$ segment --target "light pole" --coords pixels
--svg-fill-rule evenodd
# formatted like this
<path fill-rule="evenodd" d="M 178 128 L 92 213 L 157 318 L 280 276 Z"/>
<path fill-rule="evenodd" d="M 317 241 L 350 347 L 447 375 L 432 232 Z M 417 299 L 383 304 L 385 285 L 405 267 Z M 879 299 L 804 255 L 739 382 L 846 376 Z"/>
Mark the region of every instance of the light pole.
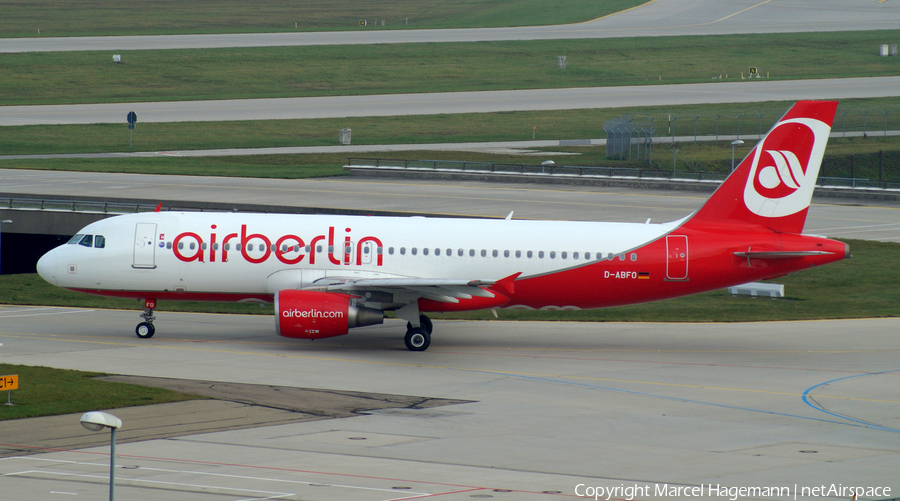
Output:
<path fill-rule="evenodd" d="M 738 139 L 731 142 L 732 152 L 732 173 L 735 169 L 735 146 L 742 145 L 744 144 L 744 141 Z"/>
<path fill-rule="evenodd" d="M 11 220 L 0 220 L 0 236 L 2 236 L 2 225 L 5 224 L 10 224 L 14 222 Z M 0 258 L 2 258 L 2 241 L 0 241 Z"/>
<path fill-rule="evenodd" d="M 116 430 L 122 426 L 121 419 L 113 415 L 104 412 L 94 411 L 83 415 L 80 420 L 81 424 L 87 429 L 93 431 L 100 431 L 106 428 L 111 430 L 110 475 L 109 500 L 114 501 L 115 469 L 115 454 Z"/>

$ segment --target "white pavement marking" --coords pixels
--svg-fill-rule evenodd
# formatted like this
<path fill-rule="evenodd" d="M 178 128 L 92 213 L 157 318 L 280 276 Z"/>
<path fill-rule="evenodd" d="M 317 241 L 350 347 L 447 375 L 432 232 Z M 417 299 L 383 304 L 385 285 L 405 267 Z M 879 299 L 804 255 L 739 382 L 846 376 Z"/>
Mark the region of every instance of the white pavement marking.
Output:
<path fill-rule="evenodd" d="M 0 318 L 7 318 L 30 317 L 58 315 L 72 314 L 92 312 L 96 310 L 78 309 L 71 310 L 53 312 L 39 313 L 28 314 L 14 315 L 9 315 L 5 313 L 8 313 L 0 309 Z"/>
<path fill-rule="evenodd" d="M 179 476 L 194 476 L 204 478 L 214 478 L 278 484 L 333 487 L 343 489 L 380 492 L 396 494 L 396 490 L 383 488 L 315 481 L 309 481 L 259 476 L 218 473 L 180 469 L 172 469 L 141 466 L 136 467 L 132 466 L 118 465 L 116 478 L 117 485 L 132 484 L 148 484 L 208 491 L 213 490 L 266 495 L 264 498 L 255 497 L 251 499 L 276 499 L 289 496 L 297 496 L 297 493 L 232 487 L 213 483 L 205 484 L 143 479 L 133 476 L 126 476 L 121 472 L 151 472 Z M 66 472 L 47 469 L 36 469 L 0 474 L 0 476 L 13 477 L 47 475 L 52 476 L 97 479 L 106 479 L 110 477 L 94 474 Z M 108 465 L 100 463 L 21 456 L 0 458 L 0 462 L 17 460 L 42 462 L 94 468 L 107 469 Z M 410 490 L 405 492 L 403 497 L 390 497 L 391 501 L 417 497 L 435 494 Z M 241 465 L 229 465 L 237 468 Z"/>

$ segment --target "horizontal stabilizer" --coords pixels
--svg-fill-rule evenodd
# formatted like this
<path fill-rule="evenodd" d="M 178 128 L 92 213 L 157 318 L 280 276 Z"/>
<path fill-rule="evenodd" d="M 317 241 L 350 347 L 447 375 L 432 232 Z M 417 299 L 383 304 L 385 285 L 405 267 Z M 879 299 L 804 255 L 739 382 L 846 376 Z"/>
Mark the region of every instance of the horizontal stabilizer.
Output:
<path fill-rule="evenodd" d="M 780 259 L 813 256 L 831 255 L 835 253 L 824 251 L 747 251 L 745 252 L 734 252 L 734 256 L 758 259 Z"/>

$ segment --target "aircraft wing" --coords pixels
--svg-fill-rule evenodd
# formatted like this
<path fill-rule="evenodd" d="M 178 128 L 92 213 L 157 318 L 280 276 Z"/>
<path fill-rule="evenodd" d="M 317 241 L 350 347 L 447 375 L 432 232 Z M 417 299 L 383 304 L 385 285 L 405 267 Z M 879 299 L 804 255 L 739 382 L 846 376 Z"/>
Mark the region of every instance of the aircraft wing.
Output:
<path fill-rule="evenodd" d="M 362 279 L 333 277 L 329 277 L 318 281 L 304 290 L 338 291 L 356 294 L 371 291 L 394 293 L 410 293 L 420 297 L 440 302 L 458 303 L 460 299 L 470 299 L 474 297 L 494 298 L 496 294 L 482 287 L 495 285 L 498 281 L 486 280 L 434 279 L 400 278 L 368 278 Z"/>

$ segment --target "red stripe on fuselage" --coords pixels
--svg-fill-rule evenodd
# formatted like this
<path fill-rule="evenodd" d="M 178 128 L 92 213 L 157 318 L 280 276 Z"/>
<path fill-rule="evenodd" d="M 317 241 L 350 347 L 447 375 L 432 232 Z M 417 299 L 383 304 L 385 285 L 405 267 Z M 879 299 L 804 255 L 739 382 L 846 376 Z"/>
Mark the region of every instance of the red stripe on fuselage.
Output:
<path fill-rule="evenodd" d="M 680 235 L 685 235 L 689 244 L 689 268 L 686 280 L 674 280 L 667 278 L 667 251 L 665 237 L 633 251 L 637 259 L 631 262 L 631 252 L 625 254 L 625 260 L 607 260 L 550 274 L 517 280 L 515 284 L 515 293 L 504 307 L 523 306 L 537 309 L 549 306 L 559 307 L 594 308 L 625 305 L 664 299 L 724 288 L 732 285 L 771 278 L 840 260 L 848 257 L 845 243 L 818 237 L 779 233 L 763 230 L 733 226 L 729 228 L 707 228 L 703 231 L 692 229 L 688 231 L 675 230 Z M 749 250 L 760 251 L 823 251 L 829 254 L 785 258 L 776 260 L 748 259 L 733 254 Z M 650 272 L 649 278 L 640 276 L 640 272 Z"/>
<path fill-rule="evenodd" d="M 269 303 L 273 302 L 274 296 L 270 294 L 244 293 L 189 292 L 155 291 L 131 291 L 117 290 L 113 291 L 107 290 L 80 289 L 75 288 L 69 290 L 91 294 L 112 297 L 135 299 L 140 299 L 153 298 L 159 300 L 200 301 L 227 302 L 252 301 L 261 301 Z"/>

